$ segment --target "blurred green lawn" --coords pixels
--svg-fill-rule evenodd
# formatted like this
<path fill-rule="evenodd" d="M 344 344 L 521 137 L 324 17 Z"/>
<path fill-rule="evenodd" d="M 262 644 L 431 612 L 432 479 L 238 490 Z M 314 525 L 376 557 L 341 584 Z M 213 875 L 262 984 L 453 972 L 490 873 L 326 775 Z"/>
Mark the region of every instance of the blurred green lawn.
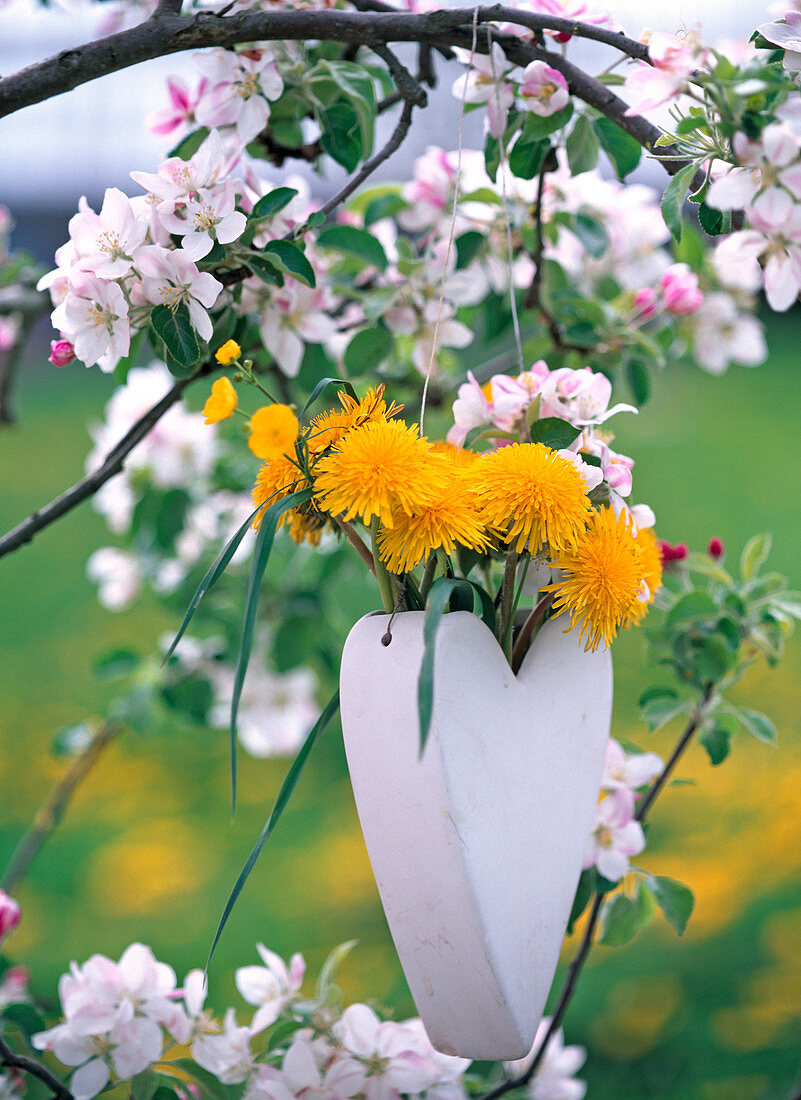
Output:
<path fill-rule="evenodd" d="M 731 759 L 713 770 L 700 749 L 691 750 L 679 774 L 698 783 L 669 790 L 653 817 L 643 867 L 684 880 L 695 890 L 698 906 L 682 941 L 660 920 L 626 948 L 598 948 L 567 1019 L 567 1041 L 587 1044 L 590 1098 L 697 1100 L 785 1098 L 801 1064 L 801 869 L 799 684 L 801 649 L 795 639 L 781 668 L 752 673 L 740 694 L 771 716 L 779 730 L 779 749 L 737 739 Z M 270 807 L 288 762 L 241 759 L 238 815 L 230 821 L 227 744 L 222 734 L 199 733 L 177 723 L 144 737 L 126 733 L 86 781 L 60 828 L 18 890 L 25 920 L 6 947 L 11 957 L 32 967 L 34 990 L 52 1004 L 59 973 L 96 950 L 117 958 L 129 941 L 142 940 L 182 975 L 204 961 L 225 899 Z M 653 399 L 637 419 L 621 416 L 615 422 L 619 449 L 636 457 L 635 495 L 655 508 L 660 536 L 701 549 L 716 534 L 736 556 L 751 533 L 774 531 L 773 565 L 800 587 L 801 455 L 796 441 L 801 415 L 798 316 L 771 320 L 772 361 L 752 372 L 737 368 L 720 380 L 679 366 L 656 377 Z M 3 865 L 63 766 L 48 753 L 55 729 L 101 711 L 112 689 L 92 677 L 93 658 L 115 644 L 152 652 L 158 635 L 178 624 L 147 598 L 122 616 L 100 609 L 83 569 L 90 550 L 113 540 L 86 503 L 0 563 L 0 624 L 4 641 L 0 673 L 0 861 Z M 389 1001 L 401 1015 L 412 1009 L 381 914 L 353 807 L 337 728 L 322 740 L 231 918 L 210 971 L 214 1004 L 238 1003 L 232 981 L 233 967 L 254 962 L 256 940 L 286 955 L 300 949 L 314 969 L 333 945 L 350 938 L 361 940 L 342 976 L 349 996 Z M 81 476 L 88 445 L 85 422 L 98 418 L 113 384 L 96 370 L 55 370 L 46 365 L 30 369 L 19 385 L 20 425 L 0 435 L 0 529 L 5 530 Z M 672 731 L 653 736 L 637 722 L 636 699 L 650 680 L 643 636 L 630 635 L 616 644 L 617 689 L 615 734 L 666 754 Z"/>

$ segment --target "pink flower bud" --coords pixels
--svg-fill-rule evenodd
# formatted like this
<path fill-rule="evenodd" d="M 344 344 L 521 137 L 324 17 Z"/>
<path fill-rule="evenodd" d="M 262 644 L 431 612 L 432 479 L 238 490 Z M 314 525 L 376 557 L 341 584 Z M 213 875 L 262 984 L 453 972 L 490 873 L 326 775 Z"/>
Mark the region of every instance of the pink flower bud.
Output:
<path fill-rule="evenodd" d="M 51 352 L 48 360 L 56 367 L 64 367 L 73 361 L 75 357 L 73 345 L 67 340 L 62 339 L 51 341 Z"/>
<path fill-rule="evenodd" d="M 659 540 L 658 545 L 663 564 L 668 564 L 686 559 L 688 552 L 688 548 L 686 543 L 679 543 L 674 546 L 663 540 Z"/>
<path fill-rule="evenodd" d="M 647 319 L 653 316 L 657 312 L 658 302 L 656 291 L 652 288 L 643 288 L 636 291 L 634 298 L 634 307 L 640 319 Z"/>
<path fill-rule="evenodd" d="M 663 274 L 660 284 L 666 309 L 671 313 L 678 316 L 691 314 L 697 311 L 703 303 L 703 294 L 699 288 L 697 275 L 690 270 L 687 264 L 674 264 Z"/>
<path fill-rule="evenodd" d="M 725 552 L 725 548 L 723 542 L 718 537 L 713 537 L 709 542 L 707 548 L 707 552 L 713 559 L 718 560 L 724 556 Z"/>
<path fill-rule="evenodd" d="M 7 935 L 16 928 L 20 921 L 21 917 L 21 913 L 19 905 L 14 899 L 0 890 L 0 942 Z"/>

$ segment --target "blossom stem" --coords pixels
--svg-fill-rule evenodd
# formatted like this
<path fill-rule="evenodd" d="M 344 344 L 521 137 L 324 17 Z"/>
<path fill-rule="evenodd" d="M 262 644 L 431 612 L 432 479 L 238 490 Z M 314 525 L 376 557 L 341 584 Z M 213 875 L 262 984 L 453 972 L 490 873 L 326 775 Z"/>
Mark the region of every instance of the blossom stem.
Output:
<path fill-rule="evenodd" d="M 420 597 L 424 607 L 430 589 L 434 579 L 437 565 L 437 559 L 436 554 L 431 553 L 426 563 L 420 587 Z"/>
<path fill-rule="evenodd" d="M 390 614 L 393 612 L 395 601 L 392 594 L 392 589 L 388 572 L 384 563 L 380 558 L 378 548 L 378 539 L 379 521 L 378 516 L 373 516 L 371 524 L 372 554 L 375 574 L 382 600 L 384 611 Z"/>

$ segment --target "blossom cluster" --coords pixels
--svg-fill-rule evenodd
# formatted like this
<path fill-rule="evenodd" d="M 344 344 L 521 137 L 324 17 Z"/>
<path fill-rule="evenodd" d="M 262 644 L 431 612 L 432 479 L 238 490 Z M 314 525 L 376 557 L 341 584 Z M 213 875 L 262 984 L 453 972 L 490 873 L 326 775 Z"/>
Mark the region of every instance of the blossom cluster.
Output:
<path fill-rule="evenodd" d="M 192 970 L 178 989 L 174 970 L 156 959 L 149 948 L 136 942 L 127 948 L 118 962 L 96 954 L 80 967 L 74 963 L 58 984 L 64 1021 L 32 1037 L 35 1048 L 50 1051 L 64 1065 L 76 1067 L 69 1084 L 75 1100 L 90 1100 L 110 1084 L 128 1080 L 152 1066 L 172 1084 L 175 1080 L 165 1044 L 187 1048 L 193 1062 L 227 1086 L 239 1086 L 245 1100 L 287 1100 L 312 1095 L 330 1100 L 398 1100 L 423 1094 L 436 1100 L 467 1100 L 464 1078 L 471 1061 L 438 1052 L 431 1044 L 419 1019 L 382 1020 L 373 1008 L 356 1002 L 339 1011 L 329 985 L 313 1001 L 300 998 L 306 963 L 298 953 L 288 963 L 261 944 L 256 945 L 262 964 L 240 967 L 235 974 L 236 987 L 245 1002 L 256 1009 L 248 1023 L 240 1023 L 235 1008 L 228 1007 L 221 1022 L 207 1007 L 204 972 Z M 543 1100 L 558 1095 L 581 1098 L 585 1087 L 573 1077 L 585 1059 L 582 1048 L 564 1046 L 560 1029 L 553 1034 L 529 1089 L 532 1100 Z M 542 1021 L 534 1048 L 543 1041 L 550 1021 Z M 192 1078 L 192 1061 L 182 1060 L 181 1072 Z M 275 1040 L 269 1030 L 280 1021 Z"/>
<path fill-rule="evenodd" d="M 645 847 L 645 838 L 642 827 L 635 818 L 636 804 L 643 791 L 662 771 L 665 762 L 655 753 L 626 753 L 617 741 L 610 739 L 607 749 L 604 773 L 601 785 L 602 796 L 597 808 L 595 819 L 584 863 L 585 868 L 596 866 L 599 872 L 607 881 L 616 882 L 629 872 L 629 857 L 641 853 Z"/>

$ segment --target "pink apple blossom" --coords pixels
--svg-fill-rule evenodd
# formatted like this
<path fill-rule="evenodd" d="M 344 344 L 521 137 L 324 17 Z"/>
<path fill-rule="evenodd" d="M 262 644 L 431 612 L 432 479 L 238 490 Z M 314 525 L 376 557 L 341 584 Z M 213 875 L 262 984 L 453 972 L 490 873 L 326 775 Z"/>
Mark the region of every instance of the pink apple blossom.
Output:
<path fill-rule="evenodd" d="M 542 116 L 552 115 L 566 106 L 569 100 L 569 93 L 566 79 L 560 72 L 542 61 L 534 60 L 523 70 L 523 78 L 518 91 L 523 100 L 523 106 L 535 114 Z"/>
<path fill-rule="evenodd" d="M 52 313 L 52 323 L 61 333 L 63 339 L 67 339 L 73 344 L 76 356 L 89 366 L 96 363 L 106 372 L 111 372 L 119 361 L 130 349 L 131 332 L 128 317 L 129 307 L 122 290 L 116 282 L 105 281 L 92 274 L 78 271 L 71 274 L 67 296 Z"/>
<path fill-rule="evenodd" d="M 258 943 L 257 950 L 263 961 L 264 966 L 249 966 L 238 968 L 235 977 L 237 988 L 248 1004 L 259 1006 L 251 1024 L 251 1034 L 256 1034 L 269 1027 L 296 997 L 301 987 L 306 966 L 304 959 L 300 954 L 293 955 L 288 968 L 280 956 Z"/>
<path fill-rule="evenodd" d="M 21 317 L 17 314 L 11 314 L 9 315 L 0 315 L 0 351 L 7 351 L 13 348 L 16 344 L 21 332 Z"/>
<path fill-rule="evenodd" d="M 98 600 L 103 607 L 113 611 L 121 611 L 130 606 L 142 589 L 143 578 L 138 559 L 132 554 L 116 547 L 101 547 L 92 553 L 87 562 L 86 571 L 89 580 L 98 585 Z"/>
<path fill-rule="evenodd" d="M 72 344 L 68 340 L 53 340 L 50 345 L 51 349 L 49 360 L 55 367 L 63 367 L 72 362 L 75 358 L 75 350 Z"/>
<path fill-rule="evenodd" d="M 236 195 L 233 180 L 228 177 L 223 185 L 210 189 L 201 189 L 195 192 L 171 214 L 166 211 L 161 214 L 161 222 L 171 233 L 182 235 L 181 246 L 185 253 L 194 261 L 200 260 L 212 250 L 214 243 L 229 244 L 242 234 L 247 224 L 246 216 L 235 209 Z"/>
<path fill-rule="evenodd" d="M 559 1027 L 550 1038 L 544 1054 L 528 1087 L 529 1097 L 533 1100 L 582 1100 L 586 1092 L 586 1084 L 574 1078 L 586 1059 L 586 1051 L 579 1045 L 564 1046 L 563 1030 Z M 511 1076 L 519 1076 L 528 1069 L 544 1041 L 551 1023 L 550 1017 L 544 1017 L 538 1026 L 531 1052 L 525 1058 L 504 1064 Z"/>
<path fill-rule="evenodd" d="M 199 1065 L 215 1075 L 223 1084 L 238 1084 L 248 1079 L 256 1069 L 255 1056 L 250 1047 L 251 1030 L 246 1026 L 239 1026 L 233 1008 L 229 1008 L 225 1014 L 223 1034 L 204 1034 L 196 1038 L 192 1046 L 192 1055 Z"/>
<path fill-rule="evenodd" d="M 633 817 L 634 801 L 630 791 L 618 789 L 604 798 L 597 807 L 595 822 L 584 861 L 585 869 L 595 865 L 602 876 L 615 883 L 629 871 L 629 856 L 638 854 L 645 848 L 645 839 L 641 825 Z"/>
<path fill-rule="evenodd" d="M 439 1068 L 433 1058 L 419 1051 L 417 1036 L 408 1033 L 404 1026 L 391 1021 L 382 1022 L 371 1008 L 362 1004 L 355 1004 L 348 1007 L 332 1029 L 336 1037 L 352 1058 L 343 1060 L 333 1068 L 338 1071 L 336 1078 L 348 1090 L 344 1095 L 351 1096 L 358 1092 L 363 1093 L 365 1100 L 398 1100 L 399 1094 L 417 1094 L 433 1084 L 439 1078 Z M 332 1072 L 332 1085 L 336 1088 Z"/>
<path fill-rule="evenodd" d="M 294 280 L 288 280 L 283 288 L 277 288 L 271 293 L 268 301 L 261 311 L 260 331 L 265 347 L 273 356 L 280 370 L 289 377 L 296 377 L 299 371 L 304 351 L 304 341 L 311 343 L 323 343 L 332 337 L 336 330 L 336 324 L 326 312 L 330 305 L 329 294 L 323 285 L 312 289 Z"/>
<path fill-rule="evenodd" d="M 167 78 L 166 83 L 170 106 L 150 113 L 144 121 L 150 132 L 165 136 L 173 134 L 177 130 L 189 129 L 196 124 L 195 111 L 198 103 L 208 90 L 208 83 L 204 78 L 200 80 L 194 91 L 190 91 L 186 83 L 181 77 L 173 75 Z"/>
<path fill-rule="evenodd" d="M 70 219 L 69 231 L 75 250 L 75 263 L 80 269 L 94 274 L 104 279 L 116 279 L 127 274 L 134 265 L 137 251 L 144 242 L 147 232 L 147 224 L 144 219 L 136 216 L 129 198 L 117 188 L 110 188 L 106 190 L 100 213 L 95 213 L 88 205 L 84 196 L 79 203 L 79 212 Z"/>
<path fill-rule="evenodd" d="M 0 889 L 0 942 L 19 925 L 21 917 L 21 912 L 20 907 L 16 900 Z"/>
<path fill-rule="evenodd" d="M 748 220 L 753 228 L 734 233 L 720 242 L 716 251 L 716 265 L 742 267 L 749 276 L 756 272 L 758 259 L 765 258 L 763 273 L 765 292 L 769 305 L 776 311 L 786 311 L 794 304 L 801 289 L 801 209 L 786 192 L 773 188 L 759 196 L 747 210 Z"/>
<path fill-rule="evenodd" d="M 12 966 L 5 970 L 0 981 L 0 1012 L 10 1004 L 22 1003 L 30 1001 L 30 995 L 28 987 L 29 973 L 25 966 Z"/>
<path fill-rule="evenodd" d="M 650 784 L 663 769 L 664 763 L 661 757 L 654 753 L 626 753 L 617 741 L 610 738 L 607 747 L 604 772 L 601 788 L 609 793 L 619 790 L 628 790 L 633 793 Z"/>
<path fill-rule="evenodd" d="M 142 274 L 142 292 L 145 300 L 153 304 L 162 304 L 174 309 L 183 302 L 187 305 L 191 320 L 202 340 L 208 341 L 212 338 L 213 326 L 207 310 L 213 306 L 223 289 L 223 285 L 209 272 L 200 272 L 188 254 L 181 250 L 169 251 L 155 245 L 143 247 L 139 254 L 138 267 Z"/>
<path fill-rule="evenodd" d="M 673 99 L 680 94 L 687 80 L 693 72 L 706 62 L 708 51 L 690 35 L 682 37 L 655 32 L 649 43 L 649 55 L 653 64 L 638 61 L 633 72 L 628 75 L 625 81 L 625 88 L 630 104 L 626 114 L 633 115 L 649 110 Z"/>
<path fill-rule="evenodd" d="M 658 297 L 655 290 L 649 287 L 645 287 L 636 291 L 634 295 L 634 310 L 639 320 L 648 320 L 655 316 L 658 311 Z"/>
<path fill-rule="evenodd" d="M 96 1034 L 76 1032 L 68 1021 L 33 1036 L 31 1042 L 36 1049 L 52 1051 L 56 1058 L 65 1065 L 79 1067 L 71 1078 L 70 1089 L 76 1100 L 90 1100 L 105 1088 L 113 1071 L 118 1080 L 128 1080 L 146 1069 L 160 1058 L 163 1046 L 163 1033 L 156 1023 L 149 1019 L 140 1016 L 127 1021 L 119 1021 L 110 1028 Z"/>
<path fill-rule="evenodd" d="M 493 43 L 491 53 L 487 55 L 474 55 L 468 72 L 457 78 L 453 86 L 453 95 L 467 103 L 486 103 L 488 112 L 488 126 L 490 134 L 497 139 L 502 135 L 506 126 L 507 114 L 515 99 L 513 86 L 502 78 L 509 72 L 510 66 L 502 49 L 498 43 Z M 470 52 L 456 47 L 455 52 L 462 63 L 467 65 L 470 61 Z"/>
<path fill-rule="evenodd" d="M 694 356 L 701 367 L 713 374 L 723 373 L 731 362 L 747 366 L 757 366 L 767 358 L 767 349 L 763 327 L 757 319 L 739 310 L 731 296 L 724 293 L 706 294 L 704 304 L 692 317 L 692 340 Z"/>
<path fill-rule="evenodd" d="M 785 13 L 784 22 L 775 22 L 762 24 L 757 28 L 759 33 L 768 41 L 785 50 L 784 67 L 792 72 L 801 71 L 801 11 L 789 10 Z"/>
<path fill-rule="evenodd" d="M 240 52 L 218 49 L 194 56 L 195 62 L 208 79 L 209 88 L 196 106 L 196 117 L 201 124 L 213 127 L 234 125 L 240 143 L 244 145 L 255 137 L 264 129 L 270 114 L 269 101 L 278 99 L 283 91 L 283 81 L 274 59 L 272 47 L 266 46 Z"/>
<path fill-rule="evenodd" d="M 698 277 L 685 262 L 671 265 L 663 275 L 659 284 L 665 306 L 668 312 L 676 316 L 682 316 L 696 312 L 703 302 L 703 294 L 698 284 Z"/>

